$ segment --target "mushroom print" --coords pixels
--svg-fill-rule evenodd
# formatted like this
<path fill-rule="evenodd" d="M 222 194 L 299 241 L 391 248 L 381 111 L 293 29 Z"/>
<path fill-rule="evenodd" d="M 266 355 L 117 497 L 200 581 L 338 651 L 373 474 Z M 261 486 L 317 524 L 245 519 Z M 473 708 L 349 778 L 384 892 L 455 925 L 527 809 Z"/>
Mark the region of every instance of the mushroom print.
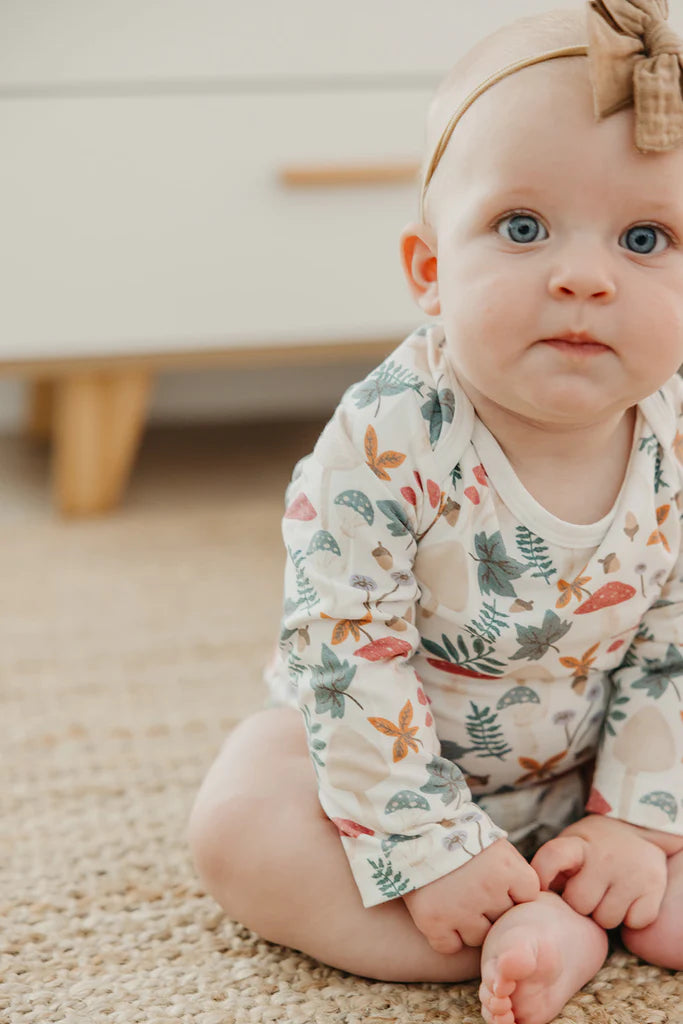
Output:
<path fill-rule="evenodd" d="M 330 782 L 335 789 L 351 793 L 356 799 L 364 825 L 376 831 L 383 831 L 372 803 L 366 792 L 390 776 L 391 769 L 375 746 L 364 736 L 346 726 L 341 725 L 333 732 L 328 745 L 326 765 Z"/>
<path fill-rule="evenodd" d="M 363 492 L 356 490 L 350 490 L 342 492 L 334 499 L 334 503 L 342 509 L 338 518 L 341 529 L 347 536 L 352 537 L 357 530 L 365 525 L 372 526 L 374 521 L 374 512 L 372 504 Z"/>
<path fill-rule="evenodd" d="M 341 558 L 341 549 L 332 534 L 325 530 L 319 530 L 314 535 L 306 553 L 310 564 L 321 573 L 330 568 L 337 558 Z"/>
<path fill-rule="evenodd" d="M 672 730 L 663 716 L 656 708 L 649 706 L 641 709 L 625 723 L 613 745 L 614 756 L 625 767 L 626 772 L 622 785 L 617 816 L 628 820 L 634 793 L 635 783 L 639 774 L 645 772 L 663 772 L 672 768 L 676 762 L 676 747 Z"/>
<path fill-rule="evenodd" d="M 623 602 L 635 596 L 636 590 L 632 585 L 617 581 L 612 581 L 598 588 L 591 597 L 576 608 L 573 614 L 588 614 Z"/>
<path fill-rule="evenodd" d="M 315 457 L 322 471 L 319 495 L 320 514 L 323 528 L 328 528 L 327 509 L 330 508 L 329 494 L 332 474 L 336 471 L 349 471 L 357 468 L 363 464 L 363 457 L 351 441 L 352 428 L 347 411 L 341 407 L 320 436 L 315 447 Z"/>
<path fill-rule="evenodd" d="M 453 611 L 459 611 L 465 607 L 468 597 L 468 564 L 465 549 L 459 542 L 450 539 L 444 542 L 431 545 L 420 549 L 415 561 L 414 573 L 419 581 L 429 580 L 429 587 L 425 592 L 420 607 L 421 613 L 426 617 L 432 616 L 440 604 Z"/>
<path fill-rule="evenodd" d="M 530 687 L 520 683 L 507 691 L 497 702 L 496 709 L 501 710 L 508 708 L 513 709 L 510 713 L 517 731 L 518 742 L 515 746 L 527 755 L 535 754 L 538 749 L 538 741 L 533 727 L 545 717 L 546 712 L 536 691 Z"/>

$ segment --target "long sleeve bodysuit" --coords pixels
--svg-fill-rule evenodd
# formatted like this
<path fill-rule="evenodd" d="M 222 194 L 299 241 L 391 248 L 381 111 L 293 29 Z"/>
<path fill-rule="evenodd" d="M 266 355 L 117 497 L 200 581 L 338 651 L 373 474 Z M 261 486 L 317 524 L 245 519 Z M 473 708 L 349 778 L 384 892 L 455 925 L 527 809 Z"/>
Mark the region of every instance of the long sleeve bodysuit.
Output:
<path fill-rule="evenodd" d="M 681 522 L 683 463 L 683 384 L 677 377 L 639 405 L 632 453 L 621 493 L 608 515 L 590 526 L 567 523 L 546 511 L 522 486 L 494 437 L 479 420 L 449 366 L 439 323 L 418 329 L 370 377 L 348 390 L 312 453 L 297 465 L 287 495 L 283 531 L 287 554 L 284 613 L 279 648 L 268 675 L 273 702 L 297 705 L 303 712 L 322 808 L 337 826 L 365 906 L 371 906 L 420 887 L 460 866 L 519 823 L 521 805 L 531 823 L 543 802 L 561 793 L 558 829 L 584 811 L 580 779 L 596 760 L 588 809 L 663 831 L 683 834 L 683 574 Z"/>

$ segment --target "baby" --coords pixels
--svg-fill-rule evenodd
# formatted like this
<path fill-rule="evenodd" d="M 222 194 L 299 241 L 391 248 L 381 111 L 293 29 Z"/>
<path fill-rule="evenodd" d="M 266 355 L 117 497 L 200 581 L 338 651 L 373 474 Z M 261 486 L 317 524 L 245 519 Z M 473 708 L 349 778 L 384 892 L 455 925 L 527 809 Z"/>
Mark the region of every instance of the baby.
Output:
<path fill-rule="evenodd" d="M 608 955 L 607 929 L 619 927 L 626 947 L 652 964 L 683 970 L 683 383 L 677 375 L 683 350 L 683 48 L 665 23 L 666 0 L 603 0 L 581 10 L 522 20 L 484 40 L 446 77 L 431 106 L 420 221 L 404 229 L 400 250 L 409 287 L 430 323 L 417 329 L 368 379 L 348 390 L 312 452 L 295 469 L 282 525 L 288 558 L 280 649 L 268 672 L 273 706 L 244 721 L 231 733 L 198 794 L 189 829 L 193 852 L 203 883 L 230 915 L 267 937 L 349 972 L 392 981 L 456 982 L 481 976 L 482 1015 L 489 1024 L 546 1024 L 595 973 Z"/>

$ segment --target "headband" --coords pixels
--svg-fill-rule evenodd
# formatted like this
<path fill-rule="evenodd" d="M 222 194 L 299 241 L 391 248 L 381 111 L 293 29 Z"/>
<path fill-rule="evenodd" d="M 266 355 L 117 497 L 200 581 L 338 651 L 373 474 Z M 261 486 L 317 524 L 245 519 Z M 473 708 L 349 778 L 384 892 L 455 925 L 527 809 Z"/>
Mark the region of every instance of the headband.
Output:
<path fill-rule="evenodd" d="M 683 41 L 666 23 L 668 0 L 591 0 L 587 5 L 588 45 L 567 46 L 520 59 L 494 72 L 472 91 L 452 114 L 437 143 L 424 175 L 420 200 L 420 213 L 423 220 L 426 192 L 457 124 L 476 99 L 498 82 L 522 69 L 543 62 L 565 57 L 586 56 L 590 57 L 590 70 L 596 118 L 600 120 L 633 103 L 635 114 L 635 146 L 642 152 L 662 151 L 671 149 L 683 142 Z"/>

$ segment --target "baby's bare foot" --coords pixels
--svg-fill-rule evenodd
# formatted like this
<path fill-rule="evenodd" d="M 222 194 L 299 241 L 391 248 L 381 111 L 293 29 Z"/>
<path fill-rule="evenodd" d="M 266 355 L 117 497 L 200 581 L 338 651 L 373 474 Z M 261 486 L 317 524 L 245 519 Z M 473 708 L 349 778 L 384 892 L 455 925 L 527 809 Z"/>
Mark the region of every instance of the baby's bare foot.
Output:
<path fill-rule="evenodd" d="M 592 919 L 579 915 L 556 894 L 543 892 L 535 901 L 514 906 L 492 925 L 482 948 L 480 997 L 483 1017 L 488 1024 L 548 1024 L 562 1009 L 570 998 L 597 973 L 607 954 L 608 943 L 606 934 Z"/>

